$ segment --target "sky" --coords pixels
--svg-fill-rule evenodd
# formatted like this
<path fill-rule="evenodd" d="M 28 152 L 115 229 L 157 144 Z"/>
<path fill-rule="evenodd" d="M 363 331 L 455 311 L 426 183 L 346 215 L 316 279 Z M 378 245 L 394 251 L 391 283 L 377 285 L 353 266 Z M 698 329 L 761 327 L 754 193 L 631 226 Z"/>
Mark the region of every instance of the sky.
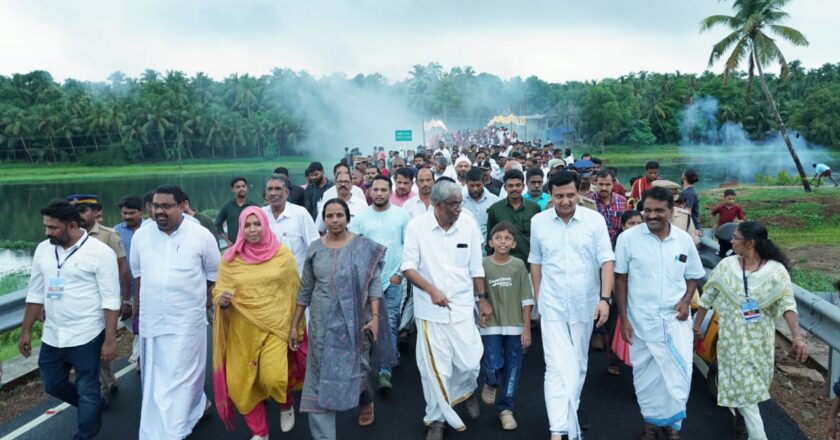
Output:
<path fill-rule="evenodd" d="M 339 72 L 348 75 L 381 73 L 391 82 L 405 80 L 413 65 L 439 62 L 446 68 L 471 65 L 476 71 L 495 74 L 503 78 L 536 76 L 551 82 L 600 79 L 643 70 L 654 72 L 703 72 L 706 68 L 711 46 L 728 34 L 722 27 L 700 34 L 699 21 L 708 15 L 731 14 L 731 0 L 511 0 L 355 0 L 351 1 L 303 0 L 131 0 L 0 0 L 0 76 L 40 69 L 49 71 L 58 80 L 73 79 L 101 81 L 117 70 L 136 77 L 146 69 L 161 71 L 180 70 L 191 75 L 201 71 L 219 80 L 233 73 L 266 74 L 276 67 L 304 70 L 318 77 Z M 792 16 L 785 24 L 804 32 L 811 45 L 803 49 L 784 43 L 780 45 L 788 60 L 799 59 L 807 69 L 840 61 L 837 43 L 840 39 L 840 11 L 835 0 L 794 0 L 785 8 Z M 721 71 L 720 63 L 712 69 Z"/>

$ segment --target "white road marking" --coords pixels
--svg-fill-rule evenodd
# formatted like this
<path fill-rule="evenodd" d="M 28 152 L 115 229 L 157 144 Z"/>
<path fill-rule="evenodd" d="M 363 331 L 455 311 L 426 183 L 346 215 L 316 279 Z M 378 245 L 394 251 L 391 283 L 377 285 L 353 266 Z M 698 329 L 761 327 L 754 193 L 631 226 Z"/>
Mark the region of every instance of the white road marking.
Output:
<path fill-rule="evenodd" d="M 0 440 L 11 440 L 16 439 L 30 431 L 48 420 L 49 420 L 70 407 L 68 403 L 63 403 L 48 410 L 43 414 L 3 437 Z M 117 379 L 135 370 L 134 367 L 133 362 L 115 374 Z"/>

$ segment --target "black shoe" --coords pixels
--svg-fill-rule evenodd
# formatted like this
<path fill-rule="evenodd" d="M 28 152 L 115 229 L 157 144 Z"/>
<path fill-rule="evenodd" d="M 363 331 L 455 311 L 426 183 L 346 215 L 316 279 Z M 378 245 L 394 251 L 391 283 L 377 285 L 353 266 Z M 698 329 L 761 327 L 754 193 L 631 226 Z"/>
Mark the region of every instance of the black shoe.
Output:
<path fill-rule="evenodd" d="M 100 411 L 103 411 L 108 408 L 108 407 L 110 403 L 110 392 L 108 391 L 103 391 L 99 394 L 101 398 Z"/>
<path fill-rule="evenodd" d="M 424 440 L 443 440 L 444 434 L 445 426 L 444 422 L 440 421 L 435 421 L 430 424 Z"/>
<path fill-rule="evenodd" d="M 735 414 L 733 418 L 733 422 L 734 428 L 738 434 L 746 434 L 747 430 L 743 416 L 741 415 L 739 411 L 735 410 Z"/>
<path fill-rule="evenodd" d="M 581 430 L 588 430 L 591 426 L 591 421 L 587 412 L 579 408 L 577 412 L 578 423 Z"/>
<path fill-rule="evenodd" d="M 397 341 L 397 345 L 398 351 L 403 352 L 409 350 L 409 336 L 408 332 L 404 331 L 399 333 Z"/>

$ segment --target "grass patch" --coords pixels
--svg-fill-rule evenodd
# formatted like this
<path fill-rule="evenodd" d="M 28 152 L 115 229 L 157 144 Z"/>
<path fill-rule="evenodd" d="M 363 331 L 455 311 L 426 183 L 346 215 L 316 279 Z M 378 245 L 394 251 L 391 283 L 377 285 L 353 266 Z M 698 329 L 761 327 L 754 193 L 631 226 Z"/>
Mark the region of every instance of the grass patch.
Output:
<path fill-rule="evenodd" d="M 0 249 L 15 250 L 19 250 L 31 252 L 35 252 L 34 251 L 38 244 L 37 242 L 33 242 L 21 240 L 0 240 Z"/>
<path fill-rule="evenodd" d="M 18 342 L 21 330 L 19 328 L 0 335 L 0 362 L 6 361 L 19 355 Z M 41 345 L 41 338 L 43 326 L 41 322 L 36 321 L 31 331 L 31 344 L 33 349 Z"/>
<path fill-rule="evenodd" d="M 738 202 L 744 209 L 748 219 L 760 222 L 768 228 L 771 238 L 784 249 L 819 244 L 835 244 L 840 242 L 840 192 L 829 188 L 805 194 L 800 187 L 777 187 L 743 186 L 736 189 L 738 196 Z M 717 205 L 722 199 L 723 189 L 715 189 L 702 192 L 701 222 L 705 225 L 712 225 L 709 208 Z"/>
<path fill-rule="evenodd" d="M 86 166 L 78 164 L 41 164 L 34 167 L 28 164 L 0 164 L 0 183 L 73 182 L 71 181 L 122 179 L 141 176 L 205 174 L 217 172 L 229 172 L 233 170 L 244 172 L 255 171 L 262 171 L 269 172 L 281 164 L 290 169 L 304 169 L 311 161 L 305 156 L 285 156 L 270 159 L 254 158 L 235 160 L 198 160 L 184 161 L 183 167 L 172 161 L 157 163 L 136 164 L 124 166 Z"/>
<path fill-rule="evenodd" d="M 813 292 L 832 292 L 836 289 L 833 284 L 835 281 L 830 277 L 823 273 L 811 270 L 805 270 L 793 269 L 790 274 L 793 282 L 806 290 Z"/>
<path fill-rule="evenodd" d="M 26 287 L 29 281 L 30 275 L 22 271 L 20 272 L 13 272 L 0 278 L 0 295 L 8 294 L 22 289 Z"/>

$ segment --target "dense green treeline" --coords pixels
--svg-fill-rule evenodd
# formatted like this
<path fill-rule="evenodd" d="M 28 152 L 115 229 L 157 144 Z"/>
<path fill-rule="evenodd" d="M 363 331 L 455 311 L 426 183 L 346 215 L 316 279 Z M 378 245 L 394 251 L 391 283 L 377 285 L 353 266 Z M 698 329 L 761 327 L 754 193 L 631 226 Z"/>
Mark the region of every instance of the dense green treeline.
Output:
<path fill-rule="evenodd" d="M 197 158 L 269 157 L 293 153 L 307 146 L 308 136 L 342 115 L 331 111 L 348 90 L 388 97 L 422 118 L 441 117 L 451 126 L 480 126 L 496 113 L 545 114 L 549 124 L 575 128 L 578 141 L 594 144 L 631 144 L 678 143 L 687 134 L 680 131 L 680 113 L 700 96 L 710 96 L 719 100 L 718 122 L 739 123 L 752 138 L 760 139 L 773 135 L 778 127 L 765 99 L 754 88 L 751 92 L 744 74 L 731 75 L 727 83 L 718 73 L 693 74 L 640 72 L 601 81 L 550 83 L 534 77 L 505 80 L 491 74 L 474 72 L 471 67 L 453 67 L 447 71 L 438 63 L 414 66 L 406 80 L 390 84 L 379 73 L 348 78 L 339 74 L 317 79 L 306 73 L 279 68 L 264 76 L 234 75 L 218 81 L 198 72 L 193 78 L 175 70 L 163 74 L 148 70 L 137 79 L 115 72 L 104 82 L 85 82 L 69 79 L 60 84 L 44 71 L 0 77 L 0 160 L 43 162 L 81 162 L 95 165 Z M 768 84 L 789 127 L 802 132 L 810 142 L 840 148 L 840 64 L 829 64 L 808 71 L 794 60 L 786 81 L 767 74 Z M 343 145 L 353 140 L 335 140 Z"/>

